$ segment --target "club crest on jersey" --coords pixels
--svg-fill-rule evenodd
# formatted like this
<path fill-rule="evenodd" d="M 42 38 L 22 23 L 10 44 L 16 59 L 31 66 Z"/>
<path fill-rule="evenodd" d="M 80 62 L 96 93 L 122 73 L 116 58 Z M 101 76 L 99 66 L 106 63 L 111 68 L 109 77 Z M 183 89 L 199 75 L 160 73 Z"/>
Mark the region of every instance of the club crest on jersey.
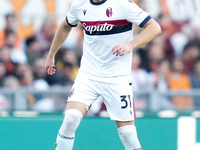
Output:
<path fill-rule="evenodd" d="M 108 7 L 106 11 L 107 18 L 108 17 L 112 17 L 113 11 L 112 13 L 112 8 L 110 7 Z"/>

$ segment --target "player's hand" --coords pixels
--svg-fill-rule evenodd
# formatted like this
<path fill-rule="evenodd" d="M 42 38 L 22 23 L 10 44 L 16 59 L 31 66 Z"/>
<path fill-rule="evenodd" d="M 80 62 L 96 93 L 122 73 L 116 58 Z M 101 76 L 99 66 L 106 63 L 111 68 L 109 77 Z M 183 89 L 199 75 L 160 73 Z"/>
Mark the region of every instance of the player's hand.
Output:
<path fill-rule="evenodd" d="M 130 43 L 126 43 L 128 44 L 119 44 L 115 45 L 112 49 L 113 55 L 119 56 L 117 55 L 122 56 L 123 56 L 123 55 L 132 51 L 132 47 Z"/>
<path fill-rule="evenodd" d="M 55 73 L 56 69 L 55 68 L 54 61 L 54 57 L 50 57 L 48 56 L 46 60 L 45 65 L 46 73 L 50 75 L 56 74 Z"/>

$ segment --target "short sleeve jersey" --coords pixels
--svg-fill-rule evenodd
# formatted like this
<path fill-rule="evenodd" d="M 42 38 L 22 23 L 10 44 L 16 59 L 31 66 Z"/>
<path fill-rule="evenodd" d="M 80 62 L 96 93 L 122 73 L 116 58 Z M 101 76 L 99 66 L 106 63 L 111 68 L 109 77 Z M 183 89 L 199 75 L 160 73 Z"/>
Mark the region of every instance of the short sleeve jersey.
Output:
<path fill-rule="evenodd" d="M 129 0 L 103 0 L 100 2 L 96 3 L 91 0 L 74 0 L 70 9 L 67 15 L 66 20 L 70 26 L 76 26 L 79 21 L 83 25 L 84 32 L 83 53 L 81 61 L 81 65 L 76 80 L 83 78 L 81 77 L 86 77 L 93 80 L 110 83 L 114 83 L 124 81 L 128 81 L 131 75 L 132 53 L 127 53 L 122 56 L 115 56 L 112 52 L 112 48 L 117 44 L 127 43 L 133 40 L 133 24 L 143 27 L 151 18 L 149 14 L 137 6 L 133 1 Z"/>

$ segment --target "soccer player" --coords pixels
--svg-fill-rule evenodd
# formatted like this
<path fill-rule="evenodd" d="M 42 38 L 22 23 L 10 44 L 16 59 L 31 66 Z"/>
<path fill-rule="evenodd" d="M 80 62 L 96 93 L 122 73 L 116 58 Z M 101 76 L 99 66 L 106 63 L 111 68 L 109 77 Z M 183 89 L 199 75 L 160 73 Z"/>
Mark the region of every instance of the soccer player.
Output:
<path fill-rule="evenodd" d="M 102 96 L 108 112 L 111 119 L 116 121 L 119 136 L 126 150 L 142 150 L 141 146 L 137 137 L 136 129 L 134 124 L 135 114 L 134 105 L 132 101 L 133 97 L 132 90 L 130 82 L 132 51 L 133 50 L 149 42 L 161 32 L 160 26 L 158 24 L 149 14 L 141 9 L 131 0 L 74 0 L 65 20 L 60 24 L 57 30 L 45 63 L 46 72 L 52 76 L 55 72 L 54 58 L 58 50 L 69 34 L 72 27 L 76 26 L 79 21 L 82 24 L 84 31 L 83 55 L 81 61 L 81 65 L 74 83 L 69 95 L 66 108 L 64 120 L 57 136 L 57 145 L 56 150 L 72 150 L 75 136 L 75 132 L 82 118 L 86 113 L 88 109 L 99 96 Z M 142 31 L 137 37 L 133 39 L 133 23 L 144 29 Z"/>

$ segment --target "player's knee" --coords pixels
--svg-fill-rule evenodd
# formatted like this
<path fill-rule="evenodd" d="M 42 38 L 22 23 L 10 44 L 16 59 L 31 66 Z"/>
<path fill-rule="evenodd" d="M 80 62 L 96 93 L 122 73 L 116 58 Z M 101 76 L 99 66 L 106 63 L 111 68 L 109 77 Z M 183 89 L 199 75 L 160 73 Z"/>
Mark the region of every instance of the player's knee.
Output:
<path fill-rule="evenodd" d="M 137 136 L 137 132 L 135 126 L 133 125 L 125 125 L 127 126 L 122 126 L 118 128 L 118 130 L 119 136 L 121 140 L 124 145 L 126 150 L 142 150 L 140 143 Z"/>
<path fill-rule="evenodd" d="M 71 116 L 68 118 L 67 118 L 65 126 L 67 128 L 70 130 L 74 130 L 72 129 L 76 128 L 77 125 L 78 127 L 77 120 L 78 119 L 74 118 L 73 114 L 72 116 Z"/>
<path fill-rule="evenodd" d="M 79 110 L 73 109 L 68 109 L 70 110 L 66 110 L 65 115 L 65 120 L 63 120 L 67 123 L 66 124 L 65 123 L 66 127 L 72 130 L 73 128 L 77 128 L 82 118 L 82 114 Z"/>
<path fill-rule="evenodd" d="M 75 132 L 75 131 L 79 125 L 82 118 L 82 113 L 78 110 L 74 109 L 70 109 L 65 112 L 65 117 L 63 123 L 59 132 L 61 132 L 61 133 L 66 135 L 67 134 L 71 134 Z"/>

